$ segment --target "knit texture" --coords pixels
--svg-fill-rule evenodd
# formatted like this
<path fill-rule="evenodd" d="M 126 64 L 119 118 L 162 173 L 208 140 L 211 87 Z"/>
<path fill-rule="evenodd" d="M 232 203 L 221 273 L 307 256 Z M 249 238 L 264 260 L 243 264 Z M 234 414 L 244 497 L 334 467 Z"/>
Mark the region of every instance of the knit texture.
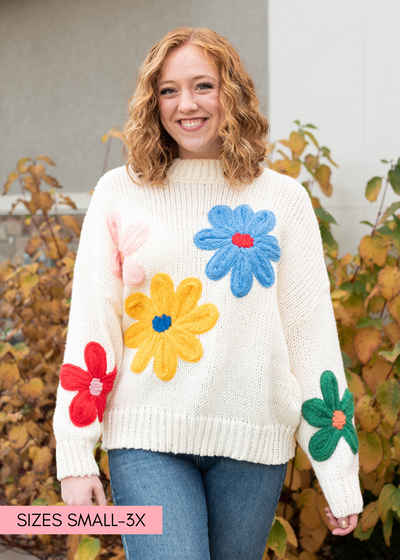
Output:
<path fill-rule="evenodd" d="M 66 389 L 59 383 L 53 426 L 56 439 L 57 478 L 100 474 L 92 451 L 102 431 L 102 449 L 130 447 L 169 452 L 224 456 L 264 464 L 282 464 L 294 456 L 296 436 L 310 459 L 334 516 L 348 515 L 362 511 L 362 500 L 358 481 L 358 454 L 354 454 L 344 437 L 340 437 L 329 459 L 316 461 L 309 452 L 309 441 L 318 430 L 302 416 L 302 404 L 309 399 L 324 399 L 319 382 L 325 370 L 333 372 L 341 399 L 347 387 L 329 290 L 329 282 L 317 220 L 308 193 L 296 180 L 267 169 L 248 186 L 236 191 L 226 182 L 219 160 L 174 160 L 168 171 L 168 184 L 165 188 L 134 185 L 123 166 L 105 174 L 96 186 L 83 226 L 76 261 L 64 364 L 72 364 L 87 374 L 85 347 L 96 342 L 105 352 L 107 376 L 116 368 L 116 376 L 107 398 L 102 425 L 97 414 L 91 424 L 79 427 L 71 420 L 70 405 L 78 389 Z M 101 389 L 98 381 L 93 382 L 91 396 Z M 337 412 L 334 421 L 338 427 L 344 420 Z M 125 276 L 124 266 L 127 258 L 132 260 Z"/>

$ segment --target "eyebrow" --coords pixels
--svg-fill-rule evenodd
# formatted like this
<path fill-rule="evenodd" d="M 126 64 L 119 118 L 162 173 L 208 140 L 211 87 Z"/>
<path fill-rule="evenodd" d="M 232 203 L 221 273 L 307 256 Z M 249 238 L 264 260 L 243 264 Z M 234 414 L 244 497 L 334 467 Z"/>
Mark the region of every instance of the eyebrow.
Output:
<path fill-rule="evenodd" d="M 216 79 L 212 76 L 208 75 L 204 74 L 206 75 L 199 75 L 192 78 L 194 80 L 205 78 L 208 78 L 214 80 Z M 159 85 L 160 86 L 166 83 L 177 83 L 173 80 L 166 80 L 159 82 L 158 86 Z"/>

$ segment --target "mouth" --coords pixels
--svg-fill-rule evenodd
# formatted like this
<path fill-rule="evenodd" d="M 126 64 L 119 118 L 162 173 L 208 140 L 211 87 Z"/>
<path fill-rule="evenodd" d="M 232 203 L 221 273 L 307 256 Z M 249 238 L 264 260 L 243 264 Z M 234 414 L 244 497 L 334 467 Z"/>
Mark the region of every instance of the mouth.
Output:
<path fill-rule="evenodd" d="M 196 130 L 205 123 L 208 119 L 209 118 L 198 118 L 196 119 L 182 119 L 177 121 L 178 123 L 181 127 L 182 128 L 186 130 Z"/>

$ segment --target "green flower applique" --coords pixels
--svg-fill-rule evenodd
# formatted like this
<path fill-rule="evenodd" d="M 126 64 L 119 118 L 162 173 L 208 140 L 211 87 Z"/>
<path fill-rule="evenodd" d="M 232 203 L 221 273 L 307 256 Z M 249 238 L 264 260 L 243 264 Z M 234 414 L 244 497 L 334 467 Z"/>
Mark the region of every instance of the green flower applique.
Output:
<path fill-rule="evenodd" d="M 324 461 L 330 458 L 334 451 L 342 435 L 349 445 L 353 453 L 356 454 L 358 450 L 358 436 L 352 423 L 352 419 L 354 412 L 354 403 L 352 393 L 346 388 L 342 400 L 340 400 L 337 379 L 331 371 L 327 370 L 321 374 L 320 384 L 323 397 L 323 400 L 316 398 L 310 399 L 304 402 L 302 408 L 303 416 L 310 425 L 321 429 L 312 436 L 309 443 L 309 451 L 314 460 L 319 461 Z"/>

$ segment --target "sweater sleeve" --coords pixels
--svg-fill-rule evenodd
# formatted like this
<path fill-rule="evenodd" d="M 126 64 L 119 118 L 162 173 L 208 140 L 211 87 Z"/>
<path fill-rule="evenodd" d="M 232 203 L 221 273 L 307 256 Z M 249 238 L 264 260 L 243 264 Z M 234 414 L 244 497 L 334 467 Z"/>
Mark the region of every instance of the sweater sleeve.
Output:
<path fill-rule="evenodd" d="M 109 206 L 107 184 L 104 175 L 96 187 L 83 223 L 75 264 L 68 329 L 63 364 L 61 370 L 53 422 L 56 445 L 57 480 L 72 476 L 99 475 L 99 469 L 94 457 L 94 447 L 101 434 L 101 423 L 105 408 L 115 386 L 122 359 L 123 347 L 122 326 L 122 280 L 112 274 L 109 261 L 113 243 L 107 224 L 107 210 Z"/>
<path fill-rule="evenodd" d="M 322 241 L 316 216 L 308 192 L 299 190 L 297 201 L 293 206 L 287 229 L 282 238 L 282 256 L 278 273 L 279 277 L 278 300 L 289 356 L 291 370 L 298 382 L 302 397 L 302 413 L 296 436 L 298 442 L 309 458 L 323 492 L 334 516 L 338 518 L 362 512 L 363 504 L 358 475 L 359 466 L 358 453 L 358 440 L 354 423 L 354 408 L 352 395 L 348 390 L 330 293 L 330 284 L 325 262 Z"/>

